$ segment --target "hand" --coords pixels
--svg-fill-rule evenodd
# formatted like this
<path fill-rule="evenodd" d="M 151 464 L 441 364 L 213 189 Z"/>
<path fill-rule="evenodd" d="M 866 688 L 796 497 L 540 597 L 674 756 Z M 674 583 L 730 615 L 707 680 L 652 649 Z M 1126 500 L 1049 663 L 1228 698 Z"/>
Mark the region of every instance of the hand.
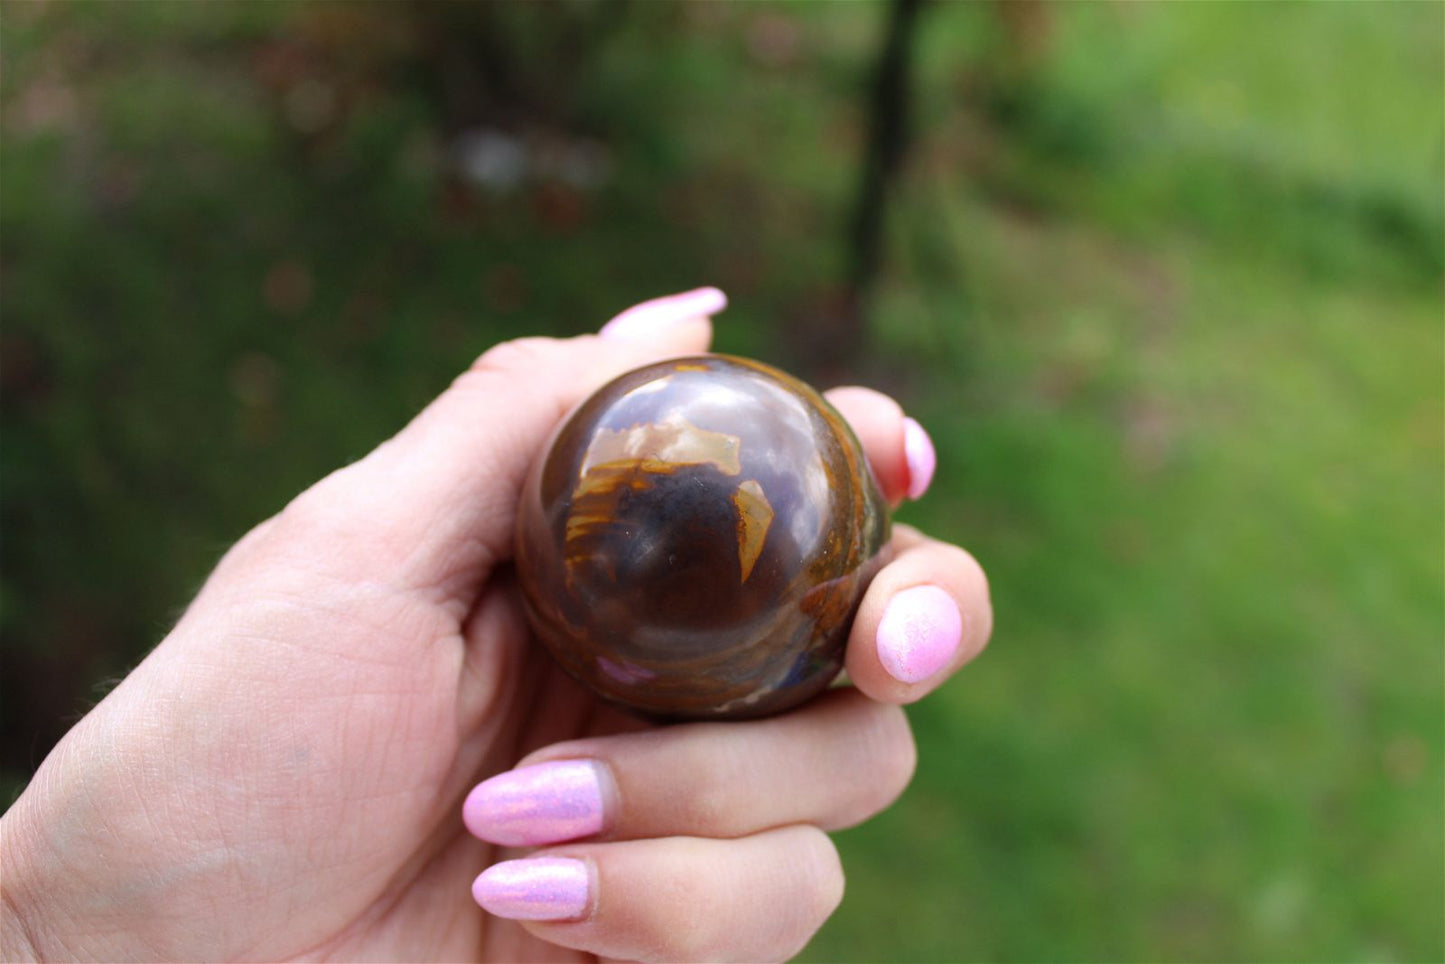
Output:
<path fill-rule="evenodd" d="M 518 491 L 543 439 L 573 403 L 621 371 L 665 357 L 706 350 L 721 294 L 707 289 L 633 308 L 594 337 L 519 340 L 493 348 L 394 439 L 309 489 L 231 548 L 169 636 L 59 744 L 0 824 L 5 958 L 178 959 L 293 959 L 783 958 L 800 949 L 840 900 L 843 876 L 826 831 L 857 823 L 889 805 L 911 777 L 915 751 L 900 704 L 920 698 L 981 650 L 992 624 L 985 581 L 969 555 L 898 525 L 894 558 L 868 589 L 850 639 L 846 666 L 854 684 L 777 718 L 744 723 L 649 726 L 593 703 L 529 639 L 508 565 Z M 926 437 L 888 398 L 860 388 L 830 395 L 858 432 L 886 495 L 895 501 L 926 488 L 933 461 Z M 506 844 L 553 845 L 541 861 L 503 862 L 476 884 L 489 915 L 465 896 L 480 871 L 509 854 L 466 833 L 461 802 L 477 779 L 513 769 L 469 798 L 465 818 L 476 832 Z"/>

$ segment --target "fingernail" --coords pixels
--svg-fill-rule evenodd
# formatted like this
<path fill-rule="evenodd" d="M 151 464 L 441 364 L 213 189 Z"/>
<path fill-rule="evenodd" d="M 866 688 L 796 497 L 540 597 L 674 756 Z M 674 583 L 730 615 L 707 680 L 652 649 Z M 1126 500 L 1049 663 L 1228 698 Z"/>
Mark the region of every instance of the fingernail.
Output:
<path fill-rule="evenodd" d="M 603 829 L 604 808 L 599 764 L 589 760 L 566 760 L 525 767 L 492 777 L 473 789 L 463 805 L 464 823 L 474 835 L 493 843 L 509 846 L 535 846 L 592 836 Z"/>
<path fill-rule="evenodd" d="M 908 494 L 909 499 L 917 500 L 928 490 L 936 468 L 936 453 L 929 435 L 917 421 L 907 416 L 904 421 L 904 435 L 905 457 L 909 473 Z"/>
<path fill-rule="evenodd" d="M 612 340 L 638 341 L 653 337 L 660 331 L 674 324 L 692 318 L 710 316 L 720 312 L 727 307 L 727 298 L 721 290 L 710 286 L 651 300 L 627 309 L 606 323 L 599 332 L 599 336 Z"/>
<path fill-rule="evenodd" d="M 912 684 L 927 679 L 950 664 L 960 644 L 962 632 L 962 618 L 957 605 L 949 594 L 937 586 L 923 585 L 900 591 L 890 600 L 878 627 L 876 641 L 880 661 L 887 672 L 901 682 Z"/>
<path fill-rule="evenodd" d="M 564 920 L 580 918 L 587 914 L 590 898 L 589 868 L 583 861 L 571 858 L 540 857 L 507 861 L 493 865 L 477 877 L 472 886 L 473 899 L 487 912 L 497 917 L 519 920 Z"/>

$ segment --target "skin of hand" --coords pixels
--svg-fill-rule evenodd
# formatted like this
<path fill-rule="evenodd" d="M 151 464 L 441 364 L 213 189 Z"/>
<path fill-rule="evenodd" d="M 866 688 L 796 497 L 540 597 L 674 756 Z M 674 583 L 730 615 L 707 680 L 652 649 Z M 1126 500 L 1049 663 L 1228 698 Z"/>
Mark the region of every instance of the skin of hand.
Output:
<path fill-rule="evenodd" d="M 838 904 L 843 888 L 838 858 L 825 832 L 862 821 L 892 803 L 911 777 L 916 754 L 901 704 L 923 697 L 982 649 L 992 624 L 984 576 L 968 554 L 897 525 L 894 560 L 873 580 L 850 636 L 847 666 L 852 683 L 781 717 L 751 722 L 654 727 L 595 704 L 530 641 L 508 563 L 518 491 L 551 428 L 581 397 L 638 364 L 707 349 L 721 293 L 703 288 L 630 309 L 596 336 L 513 341 L 490 350 L 401 432 L 364 458 L 320 481 L 229 549 L 170 635 L 60 742 L 0 824 L 0 956 L 7 960 L 402 959 L 406 960 L 783 959 L 799 950 Z M 477 781 L 523 764 L 590 758 L 605 776 L 606 816 L 601 832 L 542 851 L 581 860 L 589 876 L 586 909 L 572 920 L 516 921 L 484 913 L 466 894 L 481 870 L 517 853 L 473 837 L 462 824 L 462 800 Z M 858 432 L 885 493 L 894 502 L 927 486 L 932 450 L 891 399 L 856 387 L 829 395 Z M 908 594 L 943 602 L 943 630 L 920 638 L 894 603 Z"/>

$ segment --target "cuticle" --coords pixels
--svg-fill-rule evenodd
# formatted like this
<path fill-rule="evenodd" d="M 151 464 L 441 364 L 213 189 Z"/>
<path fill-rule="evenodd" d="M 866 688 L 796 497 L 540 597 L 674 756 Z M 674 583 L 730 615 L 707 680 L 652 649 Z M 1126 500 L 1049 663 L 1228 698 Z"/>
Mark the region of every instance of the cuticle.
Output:
<path fill-rule="evenodd" d="M 616 826 L 622 805 L 620 788 L 614 770 L 607 761 L 594 757 L 589 760 L 596 773 L 601 801 L 601 827 L 594 836 L 600 838 L 609 837 Z"/>

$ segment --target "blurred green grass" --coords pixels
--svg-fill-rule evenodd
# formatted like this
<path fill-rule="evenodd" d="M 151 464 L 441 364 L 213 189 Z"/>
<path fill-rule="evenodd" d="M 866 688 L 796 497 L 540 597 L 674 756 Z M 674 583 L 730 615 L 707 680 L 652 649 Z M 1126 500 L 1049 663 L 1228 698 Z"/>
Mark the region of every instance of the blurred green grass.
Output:
<path fill-rule="evenodd" d="M 934 492 L 900 516 L 972 548 L 992 576 L 999 627 L 988 655 L 912 713 L 922 753 L 915 785 L 890 813 L 838 838 L 850 877 L 844 906 L 806 953 L 813 960 L 1420 960 L 1445 958 L 1443 499 L 1441 275 L 1445 273 L 1445 6 L 1072 4 L 1049 7 L 1017 50 L 990 5 L 936 5 L 925 11 L 918 58 L 919 137 L 889 218 L 890 258 L 857 372 L 895 394 L 933 433 L 942 460 Z M 488 344 L 523 333 L 587 331 L 617 308 L 662 291 L 716 282 L 733 296 L 717 345 L 816 375 L 794 333 L 834 297 L 862 129 L 860 88 L 884 10 L 860 5 L 626 7 L 562 114 L 608 150 L 609 179 L 586 190 L 543 181 L 495 194 L 456 184 L 436 100 L 416 78 L 402 19 L 373 6 L 4 5 L 0 233 L 4 565 L 0 617 L 5 643 L 5 782 L 19 790 L 47 735 L 157 639 L 224 545 L 311 480 L 370 449 Z M 546 15 L 510 6 L 500 21 L 520 50 L 547 52 Z"/>

